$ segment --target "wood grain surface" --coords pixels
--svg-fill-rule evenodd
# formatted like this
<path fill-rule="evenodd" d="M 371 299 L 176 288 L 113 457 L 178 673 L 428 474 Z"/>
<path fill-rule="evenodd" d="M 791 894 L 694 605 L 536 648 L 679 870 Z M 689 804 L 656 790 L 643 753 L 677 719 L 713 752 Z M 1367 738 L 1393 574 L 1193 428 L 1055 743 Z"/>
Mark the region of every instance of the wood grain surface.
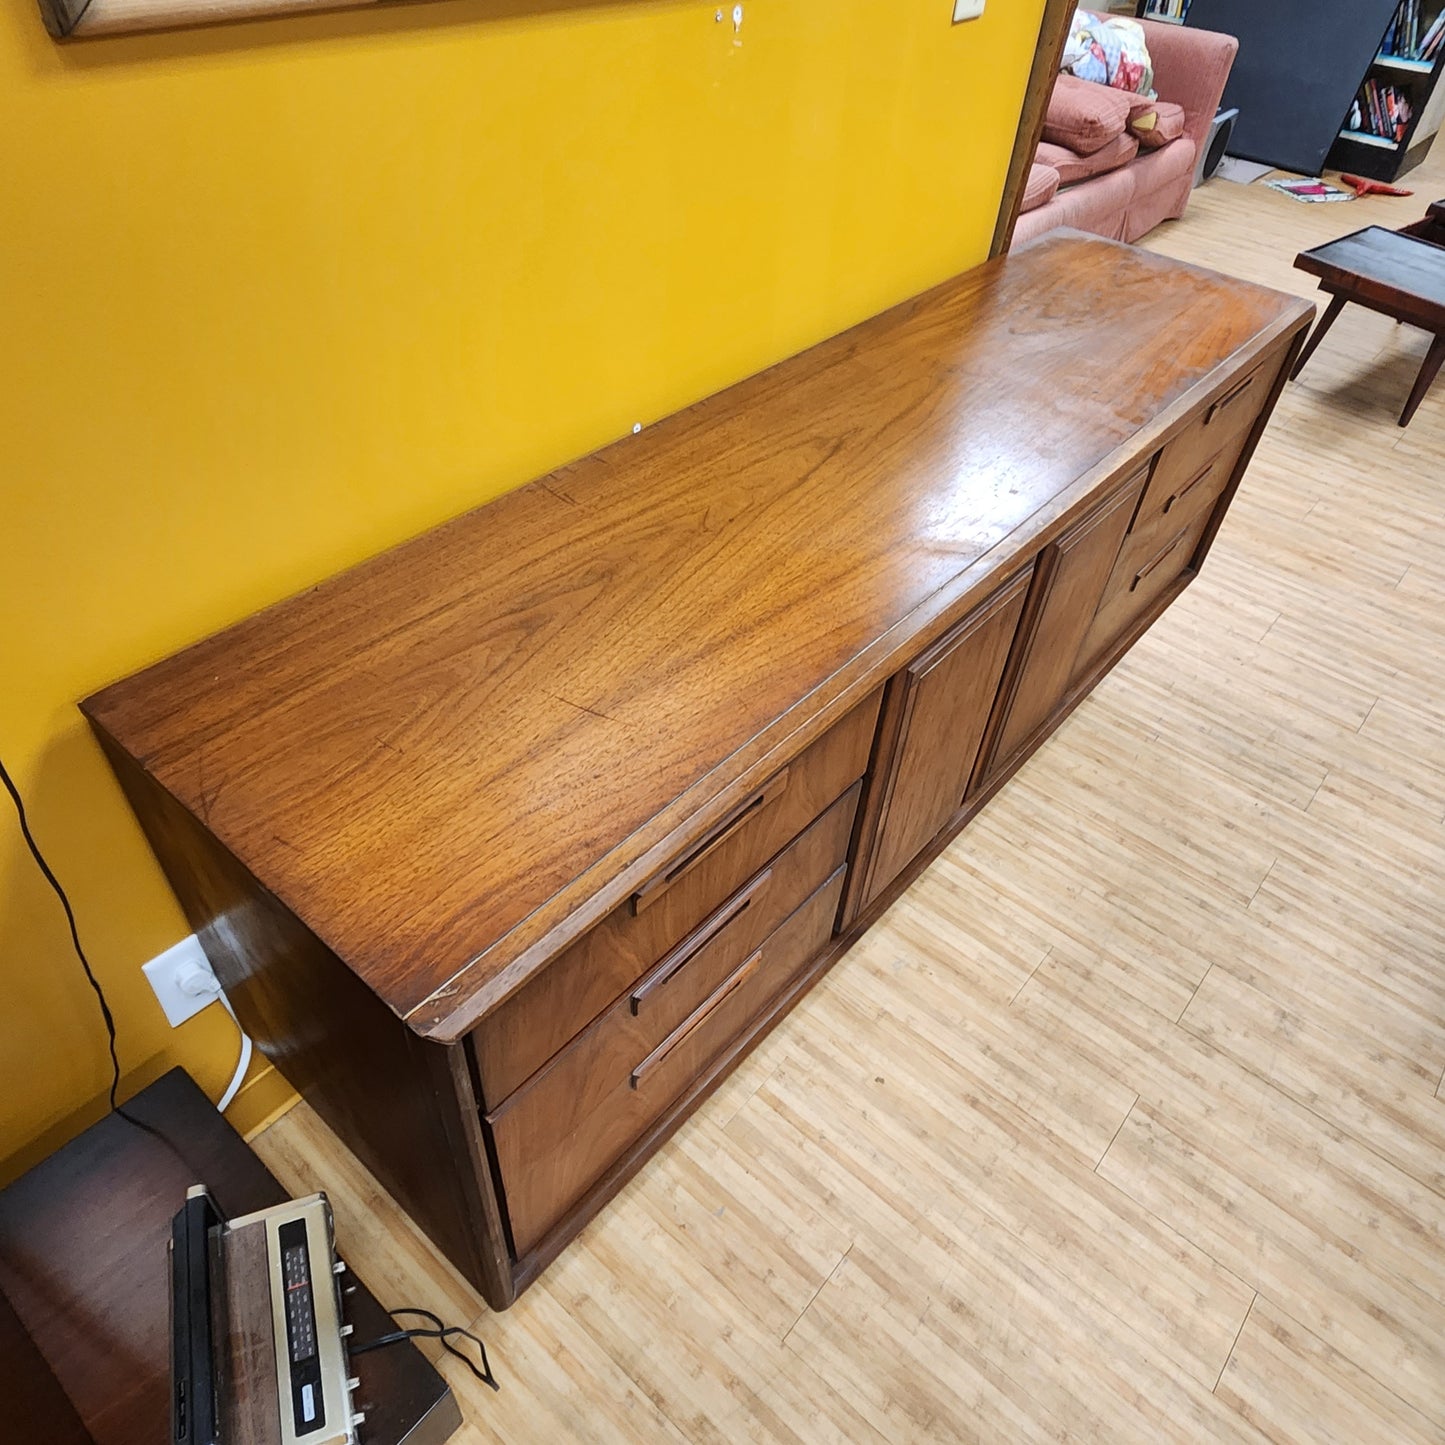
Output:
<path fill-rule="evenodd" d="M 4 1294 L 0 1291 L 0 1390 L 3 1394 L 7 1419 L 17 1427 L 23 1422 L 45 1427 L 47 1445 L 95 1445 L 53 1372 Z"/>
<path fill-rule="evenodd" d="M 648 906 L 640 910 L 628 899 L 478 1025 L 470 1039 L 486 1108 L 493 1108 L 671 949 L 683 947 L 687 933 L 721 903 L 746 908 L 751 900 L 765 913 L 771 905 L 762 897 L 730 898 L 756 870 L 773 859 L 777 884 L 785 886 L 791 844 L 862 775 L 867 765 L 879 706 L 876 695 L 864 703 L 753 796 L 765 803 L 737 820 L 724 841 L 692 868 L 687 854 L 675 879 L 671 869 L 648 887 Z M 842 824 L 842 850 L 846 850 L 852 812 Z M 841 852 L 815 881 L 815 885 L 841 860 Z"/>
<path fill-rule="evenodd" d="M 1408 433 L 1394 419 L 1426 339 L 1364 309 L 1348 308 L 1337 339 L 1283 396 L 1199 578 L 977 819 L 506 1315 L 491 1315 L 304 1103 L 264 1134 L 257 1147 L 297 1194 L 328 1187 L 356 1265 L 396 1296 L 478 1319 L 505 1387 L 495 1396 L 446 1363 L 468 1420 L 455 1445 L 533 1445 L 538 1439 L 616 1445 L 914 1445 L 1204 1445 L 1438 1445 L 1445 1436 L 1445 1097 L 1445 927 L 1445 730 L 1444 390 L 1429 396 Z M 1264 188 L 1213 181 L 1149 245 L 1277 287 L 1313 291 L 1292 257 L 1342 229 L 1337 207 L 1300 205 Z M 1403 225 L 1445 190 L 1445 149 L 1405 200 L 1372 198 L 1369 215 Z"/>
<path fill-rule="evenodd" d="M 981 781 L 986 783 L 992 774 L 1008 766 L 1054 714 L 1075 678 L 1079 650 L 1118 554 L 1145 482 L 1142 474 L 1136 474 L 1045 551 L 1036 574 L 1035 586 L 1040 608 L 1008 695 L 992 752 L 980 765 Z"/>
<path fill-rule="evenodd" d="M 245 1441 L 247 1445 L 283 1445 L 274 1328 L 272 1318 L 271 1275 L 265 1228 L 263 1224 L 233 1232 L 228 1240 L 223 1282 L 229 1334 L 222 1342 L 228 1386 L 224 1399 L 228 1408 L 223 1423 L 223 1438 Z"/>
<path fill-rule="evenodd" d="M 829 938 L 843 881 L 841 865 L 823 887 L 815 892 L 670 1031 L 644 1027 L 620 1000 L 570 1049 L 489 1118 L 515 1243 L 519 1253 L 527 1254 L 616 1159 L 689 1087 L 744 1029 L 820 953 Z"/>
<path fill-rule="evenodd" d="M 1366 305 L 1383 304 L 1391 315 L 1401 308 L 1420 319 L 1415 323 L 1437 332 L 1445 330 L 1445 250 L 1432 243 L 1379 226 L 1371 226 L 1300 254 L 1294 264 L 1334 288 L 1346 289 L 1350 298 Z"/>
<path fill-rule="evenodd" d="M 946 627 L 972 586 L 1025 561 L 1065 525 L 1126 443 L 1142 448 L 1181 424 L 1206 388 L 1301 326 L 1305 304 L 1094 238 L 1056 233 L 1018 255 L 992 262 L 632 437 L 244 622 L 87 700 L 85 712 L 394 1011 L 419 1031 L 450 1042 L 722 817 L 767 776 Z"/>
<path fill-rule="evenodd" d="M 505 1019 L 512 1010 L 511 1001 L 500 1013 L 527 1047 L 508 1050 L 509 1036 L 478 1032 L 472 1044 L 487 1106 L 493 1109 L 615 1000 L 661 1037 L 699 1002 L 725 972 L 748 956 L 796 907 L 846 861 L 860 784 L 856 784 L 730 900 L 649 967 L 639 960 L 625 977 L 616 980 L 601 1003 L 579 1012 L 563 1006 L 563 994 L 548 988 L 546 997 L 522 998 L 518 1020 Z M 504 1071 L 489 1064 L 498 1055 L 513 1066 Z M 488 1076 L 497 1077 L 497 1087 L 488 1093 Z"/>
<path fill-rule="evenodd" d="M 470 1276 L 483 1281 L 498 1300 L 509 1298 L 510 1278 L 486 1168 L 440 1172 L 437 1160 L 467 1158 L 469 1115 L 475 1115 L 467 1068 L 410 1030 L 292 914 L 277 902 L 199 822 L 124 753 L 111 752 L 115 770 L 219 978 L 248 1030 L 288 1079 L 354 1147 L 428 1232 Z"/>
<path fill-rule="evenodd" d="M 1030 568 L 978 607 L 903 672 L 896 694 L 898 744 L 878 757 L 882 799 L 869 858 L 858 863 L 868 876 L 863 901 L 872 901 L 942 831 L 963 802 L 1014 639 L 1032 575 Z"/>
<path fill-rule="evenodd" d="M 73 39 L 210 24 L 321 9 L 336 9 L 374 3 L 378 0 L 39 0 L 40 13 L 50 35 L 56 39 Z"/>

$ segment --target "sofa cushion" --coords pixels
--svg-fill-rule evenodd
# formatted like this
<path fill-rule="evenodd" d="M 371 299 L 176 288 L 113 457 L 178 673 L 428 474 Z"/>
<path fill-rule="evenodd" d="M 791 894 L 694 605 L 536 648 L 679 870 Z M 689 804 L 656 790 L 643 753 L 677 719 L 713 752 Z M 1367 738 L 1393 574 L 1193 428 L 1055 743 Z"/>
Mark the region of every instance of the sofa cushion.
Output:
<path fill-rule="evenodd" d="M 1020 218 L 1014 234 L 1013 248 L 1018 248 L 1030 240 L 1059 226 L 1069 226 L 1114 239 L 1123 239 L 1126 219 L 1129 212 L 1134 188 L 1133 173 L 1137 166 L 1130 166 L 1093 179 L 1089 184 L 1062 189 L 1048 205 Z M 1169 155 L 1169 150 L 1158 154 Z"/>
<path fill-rule="evenodd" d="M 1156 96 L 1131 94 L 1127 97 L 1129 101 L 1129 112 L 1126 127 L 1132 129 L 1139 125 L 1148 124 L 1148 116 L 1157 112 L 1158 100 Z"/>
<path fill-rule="evenodd" d="M 1153 103 L 1153 108 L 1150 114 L 1131 120 L 1129 130 L 1144 148 L 1152 150 L 1160 149 L 1184 135 L 1186 117 L 1183 107 L 1174 103 L 1161 100 Z"/>
<path fill-rule="evenodd" d="M 1041 143 L 1036 152 L 1036 162 L 1049 166 L 1057 172 L 1061 186 L 1067 186 L 1104 174 L 1128 164 L 1138 154 L 1139 141 L 1130 134 L 1121 134 L 1090 155 L 1082 156 L 1065 147 L 1045 142 Z"/>
<path fill-rule="evenodd" d="M 1061 182 L 1060 173 L 1050 165 L 1037 162 L 1031 166 L 1025 187 L 1021 209 L 1021 214 L 1025 214 L 1046 204 L 1052 199 L 1058 190 Z"/>
<path fill-rule="evenodd" d="M 1123 133 L 1128 122 L 1131 99 L 1122 92 L 1061 73 L 1056 80 L 1047 109 L 1042 138 L 1052 144 L 1063 146 L 1079 155 L 1093 154 Z"/>

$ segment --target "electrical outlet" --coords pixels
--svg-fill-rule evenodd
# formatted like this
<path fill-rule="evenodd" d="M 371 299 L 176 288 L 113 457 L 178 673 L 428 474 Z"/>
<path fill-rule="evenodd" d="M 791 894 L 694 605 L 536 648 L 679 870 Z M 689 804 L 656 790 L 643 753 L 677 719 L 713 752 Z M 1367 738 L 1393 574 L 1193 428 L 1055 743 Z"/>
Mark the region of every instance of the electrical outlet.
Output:
<path fill-rule="evenodd" d="M 171 1026 L 177 1027 L 211 1003 L 221 999 L 221 988 L 195 934 L 188 937 L 143 965 L 143 970 Z"/>
<path fill-rule="evenodd" d="M 953 12 L 953 23 L 980 17 L 984 12 L 985 6 L 985 0 L 955 0 Z"/>

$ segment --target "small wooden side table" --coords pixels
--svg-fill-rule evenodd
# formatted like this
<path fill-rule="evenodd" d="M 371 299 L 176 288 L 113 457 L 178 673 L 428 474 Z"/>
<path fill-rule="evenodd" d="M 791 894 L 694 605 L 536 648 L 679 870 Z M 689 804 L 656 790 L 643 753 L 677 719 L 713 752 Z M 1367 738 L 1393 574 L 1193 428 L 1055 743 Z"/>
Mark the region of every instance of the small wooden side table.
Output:
<path fill-rule="evenodd" d="M 1430 205 L 1425 216 L 1421 220 L 1400 228 L 1401 234 L 1419 237 L 1445 247 L 1445 198 L 1434 202 Z"/>
<path fill-rule="evenodd" d="M 1373 226 L 1297 255 L 1294 266 L 1319 278 L 1321 290 L 1332 296 L 1328 306 L 1290 375 L 1296 379 L 1348 301 L 1430 332 L 1434 338 L 1400 418 L 1401 428 L 1409 424 L 1445 360 L 1445 247 L 1419 236 Z"/>
<path fill-rule="evenodd" d="M 169 1287 L 166 1249 L 172 1217 L 191 1183 L 206 1184 L 228 1218 L 285 1200 L 283 1188 L 183 1070 L 175 1069 L 128 1101 L 124 1108 L 144 1129 L 112 1113 L 0 1192 L 0 1336 L 12 1369 L 24 1369 L 28 1388 L 18 1396 L 7 1392 L 0 1417 L 0 1439 L 48 1444 L 157 1445 L 170 1437 Z M 364 1445 L 441 1445 L 461 1424 L 459 1408 L 446 1382 L 409 1342 L 356 1358 Z M 355 1276 L 346 1311 L 359 1339 L 377 1337 L 397 1327 Z"/>

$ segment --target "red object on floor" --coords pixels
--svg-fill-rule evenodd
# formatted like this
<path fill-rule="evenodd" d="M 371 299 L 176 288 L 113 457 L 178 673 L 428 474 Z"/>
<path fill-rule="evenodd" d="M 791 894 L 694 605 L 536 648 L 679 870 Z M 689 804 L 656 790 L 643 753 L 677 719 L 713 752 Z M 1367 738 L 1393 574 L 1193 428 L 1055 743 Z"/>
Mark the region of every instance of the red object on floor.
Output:
<path fill-rule="evenodd" d="M 1378 181 L 1350 174 L 1342 174 L 1340 180 L 1354 189 L 1357 198 L 1374 194 L 1398 197 L 1407 197 L 1414 194 L 1412 190 L 1398 188 Z"/>

